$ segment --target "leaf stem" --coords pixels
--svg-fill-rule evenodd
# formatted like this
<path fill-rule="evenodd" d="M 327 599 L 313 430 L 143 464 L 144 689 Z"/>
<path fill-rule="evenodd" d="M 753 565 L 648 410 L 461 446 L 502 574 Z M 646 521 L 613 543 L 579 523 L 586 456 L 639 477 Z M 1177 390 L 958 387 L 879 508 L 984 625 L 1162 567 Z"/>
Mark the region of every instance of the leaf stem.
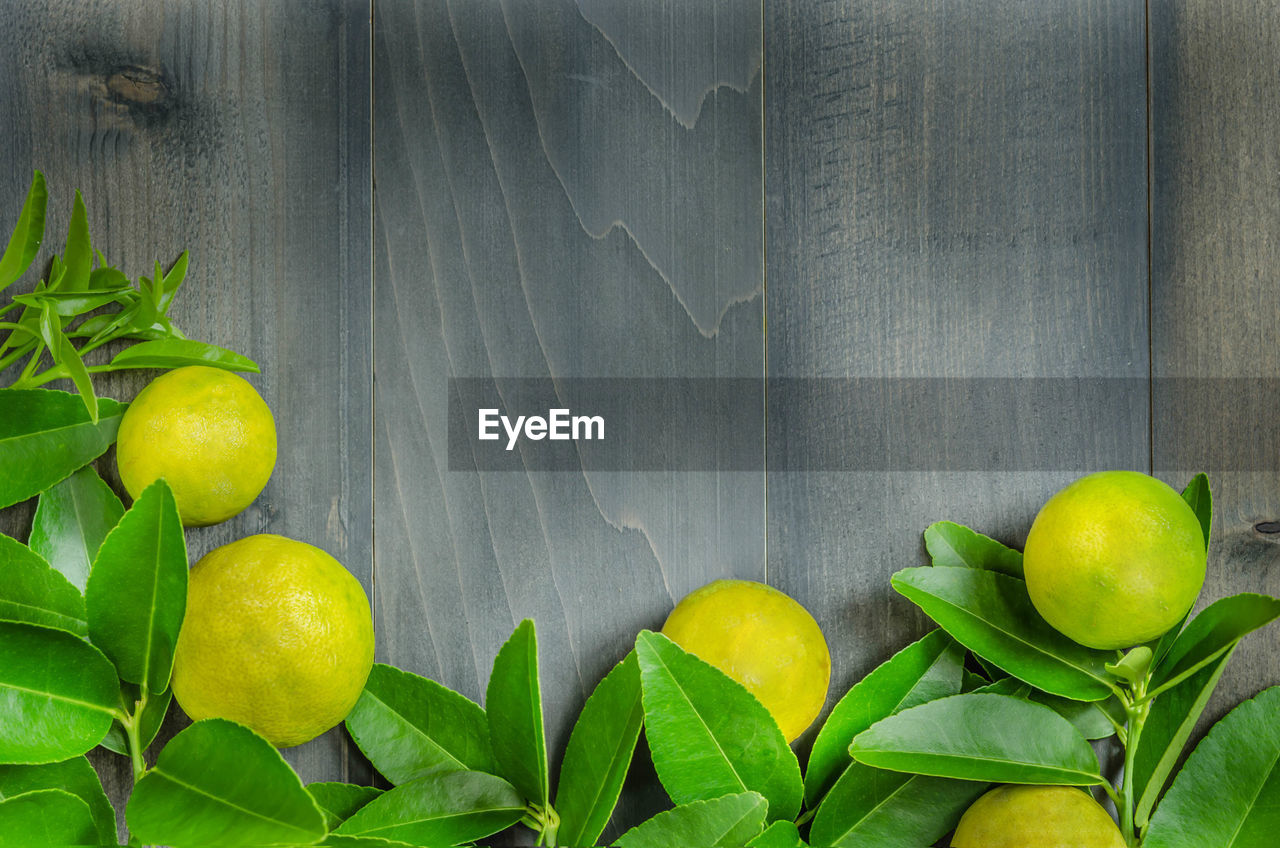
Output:
<path fill-rule="evenodd" d="M 147 768 L 143 753 L 143 746 L 141 738 L 141 725 L 148 695 L 145 685 L 141 689 L 140 697 L 136 703 L 133 712 L 125 717 L 122 723 L 125 732 L 132 768 L 134 785 L 145 775 Z"/>
<path fill-rule="evenodd" d="M 1136 801 L 1134 797 L 1134 768 L 1142 731 L 1150 711 L 1151 701 L 1145 690 L 1149 680 L 1149 676 L 1140 680 L 1135 688 L 1133 701 L 1126 703 L 1126 711 L 1128 718 L 1128 732 L 1124 741 L 1125 755 L 1122 778 L 1121 799 L 1117 805 L 1121 816 L 1121 829 L 1128 846 L 1138 846 L 1139 840 L 1134 824 Z"/>

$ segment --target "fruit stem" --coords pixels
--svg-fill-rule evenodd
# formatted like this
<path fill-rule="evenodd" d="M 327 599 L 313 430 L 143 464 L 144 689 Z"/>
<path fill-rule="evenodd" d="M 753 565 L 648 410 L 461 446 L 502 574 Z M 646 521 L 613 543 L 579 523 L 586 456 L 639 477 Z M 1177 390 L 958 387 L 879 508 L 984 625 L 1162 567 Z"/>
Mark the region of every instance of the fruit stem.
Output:
<path fill-rule="evenodd" d="M 1125 755 L 1122 780 L 1121 801 L 1119 805 L 1121 817 L 1121 828 L 1128 846 L 1137 846 L 1139 842 L 1134 823 L 1135 808 L 1134 787 L 1134 768 L 1142 731 L 1150 709 L 1150 700 L 1145 698 L 1146 680 L 1141 680 L 1135 691 L 1133 701 L 1125 704 L 1128 718 L 1128 732 L 1124 741 Z"/>
<path fill-rule="evenodd" d="M 126 715 L 122 723 L 126 736 L 132 767 L 134 785 L 145 775 L 147 769 L 143 753 L 143 747 L 141 739 L 141 729 L 142 717 L 147 698 L 145 685 L 132 713 Z"/>

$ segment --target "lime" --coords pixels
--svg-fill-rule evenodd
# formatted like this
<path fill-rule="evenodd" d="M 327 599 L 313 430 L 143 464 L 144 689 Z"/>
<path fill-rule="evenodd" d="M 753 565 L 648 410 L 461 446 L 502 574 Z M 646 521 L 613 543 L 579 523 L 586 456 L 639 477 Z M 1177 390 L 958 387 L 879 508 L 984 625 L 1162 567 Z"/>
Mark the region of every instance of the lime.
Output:
<path fill-rule="evenodd" d="M 279 747 L 298 745 L 328 730 L 346 717 L 362 691 L 374 659 L 374 635 L 369 601 L 358 581 L 333 557 L 311 545 L 274 535 L 254 535 L 207 553 L 191 570 L 186 613 L 176 648 L 172 687 L 175 698 L 193 721 L 217 716 L 243 723 Z"/>
<path fill-rule="evenodd" d="M 1194 604 L 1206 576 L 1206 552 L 1202 528 L 1191 507 L 1168 485 L 1148 475 L 1130 471 L 1108 471 L 1088 475 L 1062 489 L 1043 506 L 1032 525 L 1025 547 L 1024 566 L 1027 589 L 1037 610 L 1054 627 L 1078 643 L 1098 649 L 1123 649 L 1158 638 L 1178 623 Z"/>
<path fill-rule="evenodd" d="M 1058 786 L 1010 786 L 992 789 L 977 800 L 962 817 L 951 843 L 952 848 L 1125 848 L 1125 840 L 1115 823 L 1102 807 L 1086 792 L 1078 788 Z"/>

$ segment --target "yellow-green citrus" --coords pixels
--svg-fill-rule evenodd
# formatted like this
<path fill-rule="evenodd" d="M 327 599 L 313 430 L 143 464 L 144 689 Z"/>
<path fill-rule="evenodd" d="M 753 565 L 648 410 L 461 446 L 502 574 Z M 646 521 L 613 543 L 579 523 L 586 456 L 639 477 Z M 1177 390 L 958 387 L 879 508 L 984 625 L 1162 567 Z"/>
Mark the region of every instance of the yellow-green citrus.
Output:
<path fill-rule="evenodd" d="M 277 448 L 275 423 L 269 408 L 250 383 L 226 370 L 203 366 L 190 366 L 171 371 L 153 380 L 129 406 L 118 429 L 117 464 L 123 484 L 134 499 L 155 480 L 163 477 L 172 489 L 183 523 L 189 527 L 222 522 L 244 510 L 263 490 L 275 465 Z"/>
<path fill-rule="evenodd" d="M 1175 490 L 1153 477 L 1133 471 L 1108 471 L 1088 475 L 1062 489 L 1043 506 L 1032 525 L 1025 547 L 1024 566 L 1027 589 L 1037 610 L 1055 628 L 1078 643 L 1098 649 L 1124 649 L 1157 638 L 1177 624 L 1194 604 L 1205 578 L 1206 552 L 1202 528 L 1192 509 Z"/>
<path fill-rule="evenodd" d="M 952 839 L 952 848 L 1125 848 L 1125 840 L 1115 823 L 1102 807 L 1086 792 L 1078 788 L 1058 786 L 1020 786 L 1008 785 L 991 790 L 978 799 L 963 816 Z"/>
<path fill-rule="evenodd" d="M 279 747 L 298 746 L 341 722 L 355 705 L 371 670 L 374 654 L 374 635 L 369 601 L 358 581 L 333 557 L 316 547 L 280 536 L 256 534 L 208 553 L 191 569 L 186 614 L 177 644 L 172 682 L 174 697 L 193 721 L 217 716 L 243 723 Z"/>
<path fill-rule="evenodd" d="M 795 740 L 816 718 L 824 703 L 830 679 L 830 654 L 822 632 L 813 617 L 797 602 L 785 594 L 762 583 L 742 580 L 717 580 L 687 595 L 669 615 L 662 632 L 685 650 L 716 667 L 748 689 L 767 708 L 789 742 Z"/>

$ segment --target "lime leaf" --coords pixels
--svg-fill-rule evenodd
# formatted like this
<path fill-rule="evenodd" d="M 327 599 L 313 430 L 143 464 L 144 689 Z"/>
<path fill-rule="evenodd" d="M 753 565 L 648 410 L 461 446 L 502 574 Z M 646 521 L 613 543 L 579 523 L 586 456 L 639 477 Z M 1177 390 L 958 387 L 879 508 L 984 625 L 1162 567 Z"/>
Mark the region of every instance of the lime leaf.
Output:
<path fill-rule="evenodd" d="M 638 662 L 635 653 L 631 653 L 603 678 L 587 701 L 572 731 L 564 756 L 554 806 L 560 817 L 558 841 L 571 846 L 595 845 L 608 823 L 619 798 L 632 759 L 644 718 Z"/>
<path fill-rule="evenodd" d="M 114 302 L 128 301 L 128 288 L 113 288 L 104 291 L 84 292 L 60 291 L 46 291 L 24 295 L 14 295 L 12 299 L 27 306 L 40 308 L 47 304 L 55 315 L 63 317 L 72 317 L 96 309 Z"/>
<path fill-rule="evenodd" d="M 120 500 L 92 466 L 86 466 L 40 495 L 29 540 L 30 547 L 65 577 L 80 591 L 84 590 L 92 563 L 102 542 L 125 512 Z"/>
<path fill-rule="evenodd" d="M 1244 593 L 1221 599 L 1208 606 L 1192 620 L 1175 640 L 1164 660 L 1156 671 L 1151 689 L 1153 693 L 1171 686 L 1190 676 L 1219 657 L 1244 636 L 1266 625 L 1280 616 L 1280 599 L 1264 595 Z"/>
<path fill-rule="evenodd" d="M 162 478 L 146 488 L 102 543 L 88 581 L 85 596 L 90 638 L 114 663 L 122 680 L 146 686 L 150 692 L 163 692 L 168 687 L 176 644 L 185 610 L 187 594 L 188 566 L 183 529 L 172 491 Z"/>
<path fill-rule="evenodd" d="M 1106 670 L 1111 674 L 1133 685 L 1146 678 L 1153 662 L 1154 654 L 1151 648 L 1145 645 L 1132 648 L 1118 662 L 1105 664 Z"/>
<path fill-rule="evenodd" d="M 175 736 L 160 752 L 156 765 L 136 784 L 125 812 L 130 832 L 143 842 L 173 846 L 239 846 L 314 843 L 326 834 L 323 814 L 297 776 L 271 744 L 248 728 L 220 718 L 198 721 Z"/>
<path fill-rule="evenodd" d="M 22 276 L 36 257 L 44 235 L 47 192 L 44 176 L 36 171 L 21 212 L 4 252 L 0 257 L 0 289 L 4 289 Z"/>
<path fill-rule="evenodd" d="M 377 770 L 393 784 L 400 784 L 434 771 L 447 770 L 492 771 L 493 757 L 487 721 L 483 710 L 473 702 L 436 682 L 387 665 L 375 664 L 356 705 L 346 719 L 346 726 L 357 745 Z"/>
<path fill-rule="evenodd" d="M 0 716 L 0 763 L 35 764 L 57 762 L 81 755 L 97 745 L 108 732 L 114 711 L 118 709 L 118 681 L 109 661 L 98 649 L 68 632 L 21 623 L 0 622 Z"/>
<path fill-rule="evenodd" d="M 1274 686 L 1238 706 L 1212 728 L 1187 761 L 1155 813 L 1143 844 L 1144 848 L 1270 848 L 1275 845 L 1277 814 L 1280 804 L 1280 688 Z"/>
<path fill-rule="evenodd" d="M 381 795 L 384 791 L 374 787 L 362 786 L 338 782 L 318 782 L 307 785 L 307 789 L 324 814 L 327 826 L 331 831 L 363 807 Z"/>
<path fill-rule="evenodd" d="M 333 848 L 415 848 L 407 843 L 374 837 L 351 836 L 331 833 L 321 842 L 316 844 Z"/>
<path fill-rule="evenodd" d="M 60 288 L 65 291 L 80 292 L 88 289 L 93 259 L 93 253 L 87 220 L 87 214 L 81 193 L 76 190 L 65 248 L 63 255 L 64 271 Z"/>
<path fill-rule="evenodd" d="M 964 651 L 945 631 L 935 630 L 920 640 L 905 648 L 853 686 L 833 709 L 814 742 L 805 774 L 805 798 L 812 807 L 852 762 L 847 750 L 853 738 L 876 722 L 900 711 L 935 699 L 961 693 Z"/>
<path fill-rule="evenodd" d="M 10 537 L 0 534 L 0 620 L 24 622 L 64 630 L 83 637 L 87 632 L 84 601 L 79 591 L 62 575 L 51 567 L 35 552 Z"/>
<path fill-rule="evenodd" d="M 761 833 L 765 822 L 767 802 L 761 795 L 753 792 L 746 792 L 700 801 L 690 802 L 659 814 L 623 834 L 616 842 L 618 848 L 687 848 L 692 845 L 701 848 L 740 848 Z"/>
<path fill-rule="evenodd" d="M 1047 707 L 1007 695 L 970 693 L 929 702 L 880 721 L 854 739 L 849 751 L 856 760 L 877 768 L 956 779 L 1006 783 L 1083 786 L 1104 784 L 1097 758 L 1091 746 L 1068 721 Z"/>
<path fill-rule="evenodd" d="M 475 771 L 454 771 L 428 775 L 389 790 L 362 808 L 336 829 L 337 834 L 380 837 L 421 845 L 453 846 L 489 836 L 517 823 L 525 814 L 525 801 L 515 787 L 498 777 Z"/>
<path fill-rule="evenodd" d="M 98 775 L 85 757 L 81 756 L 61 762 L 41 765 L 0 765 L 0 801 L 38 790 L 59 789 L 71 793 L 85 803 L 89 811 L 97 833 L 97 844 L 115 845 L 117 837 L 115 812 L 101 785 Z"/>
<path fill-rule="evenodd" d="M 1069 721 L 1087 740 L 1099 740 L 1109 738 L 1116 733 L 1117 725 L 1123 725 L 1127 718 L 1124 707 L 1114 696 L 1104 701 L 1082 702 L 1053 695 L 1036 690 L 1032 690 L 1027 697 L 1031 701 L 1047 706 Z"/>
<path fill-rule="evenodd" d="M 528 800 L 546 806 L 549 796 L 548 765 L 539 679 L 536 635 L 534 621 L 527 619 L 521 622 L 497 654 L 486 693 L 486 712 L 495 759 L 500 771 Z"/>
<path fill-rule="evenodd" d="M 159 694 L 151 693 L 143 709 L 139 736 L 141 745 L 144 751 L 148 748 L 160 729 L 172 700 L 172 690 L 168 689 Z M 113 721 L 110 731 L 101 742 L 101 746 L 123 756 L 130 756 L 126 733 L 119 721 Z M 123 682 L 121 688 L 123 702 L 132 707 L 140 698 L 140 690 L 135 684 Z"/>
<path fill-rule="evenodd" d="M 757 836 L 748 843 L 748 848 L 801 848 L 804 844 L 794 823 L 790 821 L 777 821 L 767 827 Z"/>
<path fill-rule="evenodd" d="M 91 811 L 84 801 L 73 794 L 57 788 L 29 792 L 11 797 L 0 803 L 0 848 L 65 848 L 72 845 L 99 845 L 99 839 Z M 115 833 L 108 844 L 115 844 Z"/>
<path fill-rule="evenodd" d="M 988 783 L 955 780 L 881 770 L 855 762 L 840 777 L 819 806 L 810 831 L 810 839 L 813 844 L 827 846 L 875 846 L 879 848 L 917 848 L 934 843 L 953 828 L 969 805 L 988 788 Z"/>
<path fill-rule="evenodd" d="M 1209 481 L 1206 474 L 1200 472 L 1190 482 L 1182 493 L 1182 497 L 1192 508 L 1203 530 L 1205 545 L 1207 551 L 1210 541 L 1212 518 L 1212 496 Z"/>
<path fill-rule="evenodd" d="M 99 421 L 93 423 L 80 397 L 65 392 L 40 389 L 0 389 L 0 509 L 23 501 L 49 488 L 103 453 L 115 439 L 125 405 L 106 398 L 98 399 Z"/>
<path fill-rule="evenodd" d="M 167 338 L 141 342 L 119 352 L 108 365 L 114 370 L 136 369 L 177 368 L 192 365 L 202 365 L 232 371 L 260 373 L 259 366 L 252 360 L 235 352 L 199 341 Z"/>
<path fill-rule="evenodd" d="M 770 820 L 793 819 L 798 812 L 803 791 L 798 762 L 777 725 L 766 709 L 746 688 L 716 668 L 688 653 L 663 635 L 643 630 L 637 638 L 636 649 L 641 674 L 646 736 L 659 779 L 676 805 L 755 791 L 767 800 Z"/>
<path fill-rule="evenodd" d="M 1115 654 L 1083 647 L 1051 627 L 1034 608 L 1023 581 L 994 572 L 965 568 L 918 567 L 901 570 L 891 578 L 893 587 L 918 606 L 962 644 L 1004 671 L 1049 693 L 1083 701 L 1094 701 L 1108 698 L 1114 690 L 1105 666 Z"/>
<path fill-rule="evenodd" d="M 965 567 L 995 571 L 1019 578 L 1023 576 L 1022 553 L 962 525 L 942 520 L 931 525 L 924 532 L 925 545 L 934 566 L 945 567 Z"/>

